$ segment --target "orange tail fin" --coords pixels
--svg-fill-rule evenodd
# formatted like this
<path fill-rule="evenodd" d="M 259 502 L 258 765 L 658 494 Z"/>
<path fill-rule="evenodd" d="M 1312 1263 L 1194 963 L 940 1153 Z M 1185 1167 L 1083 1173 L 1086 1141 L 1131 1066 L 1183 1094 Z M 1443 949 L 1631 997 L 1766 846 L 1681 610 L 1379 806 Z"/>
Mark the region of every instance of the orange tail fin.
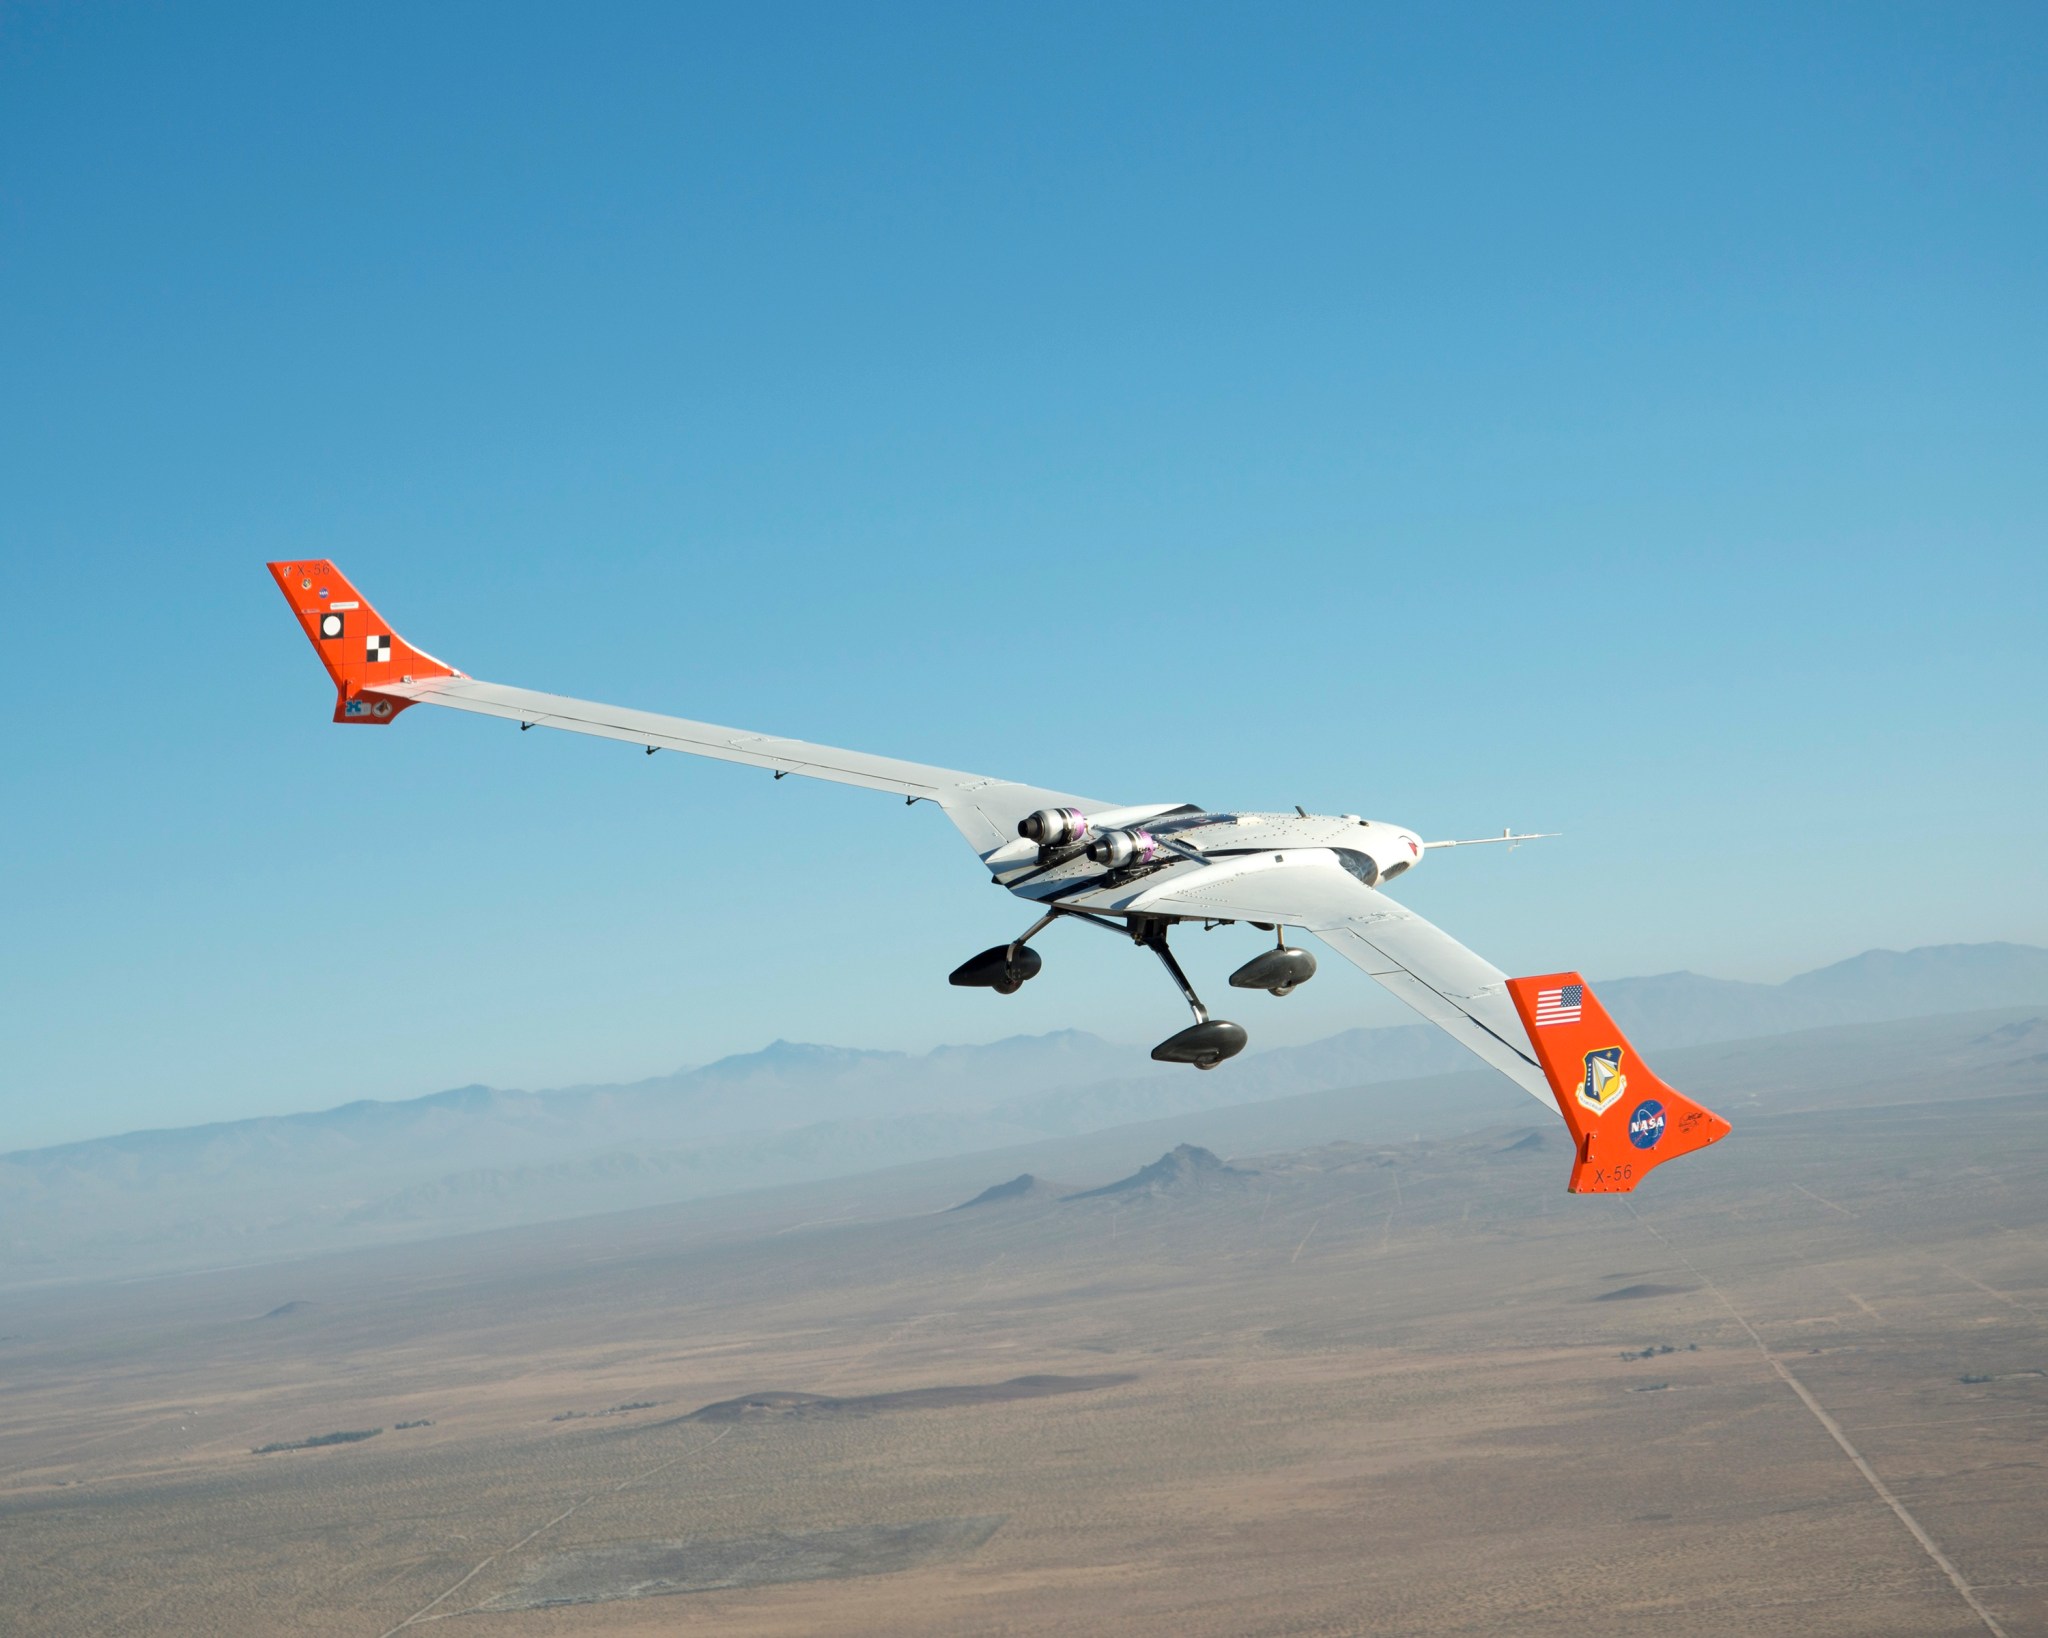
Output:
<path fill-rule="evenodd" d="M 1655 1166 L 1719 1140 L 1731 1130 L 1729 1122 L 1675 1091 L 1649 1070 L 1577 973 L 1509 979 L 1507 988 L 1575 1141 L 1575 1160 L 1568 1187 L 1571 1192 L 1628 1192 Z"/>
<path fill-rule="evenodd" d="M 329 560 L 300 560 L 267 564 L 338 690 L 333 721 L 340 722 L 388 723 L 412 702 L 378 695 L 377 685 L 461 673 L 402 640 Z"/>

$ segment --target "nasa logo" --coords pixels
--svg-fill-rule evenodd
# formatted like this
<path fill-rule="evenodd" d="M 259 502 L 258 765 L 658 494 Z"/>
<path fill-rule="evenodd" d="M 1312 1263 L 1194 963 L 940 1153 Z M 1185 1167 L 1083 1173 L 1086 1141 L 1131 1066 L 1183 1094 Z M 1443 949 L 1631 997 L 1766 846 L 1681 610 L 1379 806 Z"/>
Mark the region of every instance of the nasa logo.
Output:
<path fill-rule="evenodd" d="M 1630 1116 L 1628 1134 L 1630 1142 L 1639 1149 L 1647 1150 L 1655 1147 L 1665 1130 L 1666 1116 L 1661 1104 L 1654 1100 L 1646 1100 L 1635 1107 Z"/>
<path fill-rule="evenodd" d="M 1597 1113 L 1603 1113 L 1617 1101 L 1626 1090 L 1627 1078 L 1621 1069 L 1623 1047 L 1617 1046 L 1589 1051 L 1584 1056 L 1584 1074 L 1577 1092 L 1577 1101 L 1584 1107 Z"/>

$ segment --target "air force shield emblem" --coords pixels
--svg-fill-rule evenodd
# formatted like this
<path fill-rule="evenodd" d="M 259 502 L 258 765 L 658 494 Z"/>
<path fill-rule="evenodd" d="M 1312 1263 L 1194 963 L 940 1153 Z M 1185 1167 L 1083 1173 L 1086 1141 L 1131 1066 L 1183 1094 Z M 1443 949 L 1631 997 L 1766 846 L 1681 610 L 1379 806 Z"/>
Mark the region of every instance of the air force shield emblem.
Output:
<path fill-rule="evenodd" d="M 1577 1098 L 1581 1105 L 1597 1113 L 1603 1112 L 1617 1101 L 1627 1089 L 1627 1078 L 1621 1068 L 1623 1048 L 1619 1045 L 1587 1052 L 1584 1057 L 1584 1076 L 1577 1092 Z"/>

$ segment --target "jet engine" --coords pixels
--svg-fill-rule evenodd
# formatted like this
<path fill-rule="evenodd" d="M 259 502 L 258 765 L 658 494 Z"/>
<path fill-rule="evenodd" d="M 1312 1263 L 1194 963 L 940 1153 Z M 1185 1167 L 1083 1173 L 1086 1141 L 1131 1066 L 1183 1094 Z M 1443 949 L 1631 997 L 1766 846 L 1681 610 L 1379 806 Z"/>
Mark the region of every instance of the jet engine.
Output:
<path fill-rule="evenodd" d="M 1091 826 L 1088 817 L 1076 808 L 1037 810 L 1018 823 L 1019 835 L 1046 848 L 1051 848 L 1082 841 L 1090 834 Z"/>
<path fill-rule="evenodd" d="M 1090 860 L 1111 870 L 1121 869 L 1131 865 L 1150 863 L 1159 855 L 1160 845 L 1150 833 L 1140 830 L 1106 830 L 1087 845 L 1087 855 Z"/>

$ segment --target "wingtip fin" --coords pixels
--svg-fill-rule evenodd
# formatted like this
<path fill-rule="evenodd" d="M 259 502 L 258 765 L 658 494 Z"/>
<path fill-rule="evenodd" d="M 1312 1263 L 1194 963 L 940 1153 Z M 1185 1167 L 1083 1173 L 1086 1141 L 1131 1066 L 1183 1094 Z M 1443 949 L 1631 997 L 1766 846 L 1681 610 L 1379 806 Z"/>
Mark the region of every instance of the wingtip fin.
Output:
<path fill-rule="evenodd" d="M 1627 1193 L 1657 1165 L 1717 1142 L 1732 1129 L 1728 1121 L 1674 1089 L 1649 1069 L 1578 973 L 1568 972 L 1509 979 L 1508 991 L 1574 1140 L 1574 1162 L 1568 1186 L 1573 1193 Z"/>
<path fill-rule="evenodd" d="M 390 722 L 414 701 L 378 693 L 378 686 L 462 674 L 401 638 L 330 560 L 297 559 L 266 564 L 337 689 L 334 722 L 380 724 Z"/>

